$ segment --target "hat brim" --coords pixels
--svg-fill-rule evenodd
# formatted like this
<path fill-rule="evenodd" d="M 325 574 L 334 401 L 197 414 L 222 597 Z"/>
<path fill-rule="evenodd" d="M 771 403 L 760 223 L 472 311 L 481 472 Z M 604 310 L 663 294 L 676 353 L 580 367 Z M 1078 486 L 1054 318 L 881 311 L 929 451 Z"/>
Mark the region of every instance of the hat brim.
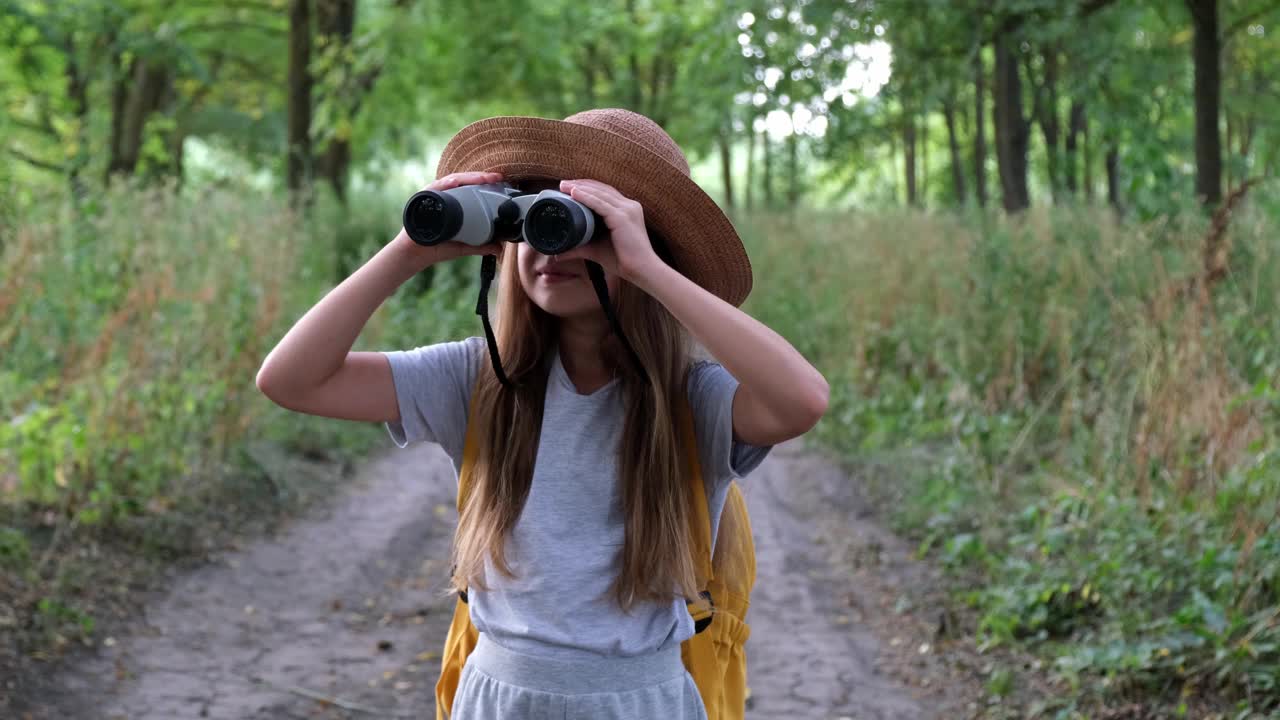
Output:
<path fill-rule="evenodd" d="M 591 178 L 610 185 L 643 207 L 646 222 L 666 239 L 677 270 L 699 285 L 737 307 L 748 297 L 752 284 L 752 271 L 745 248 L 732 223 L 711 197 L 688 176 L 653 151 L 621 135 L 599 128 L 553 119 L 522 116 L 497 116 L 475 122 L 461 129 L 446 146 L 437 167 L 436 179 L 455 172 L 472 171 L 500 172 L 509 183 L 532 178 L 570 179 Z"/>

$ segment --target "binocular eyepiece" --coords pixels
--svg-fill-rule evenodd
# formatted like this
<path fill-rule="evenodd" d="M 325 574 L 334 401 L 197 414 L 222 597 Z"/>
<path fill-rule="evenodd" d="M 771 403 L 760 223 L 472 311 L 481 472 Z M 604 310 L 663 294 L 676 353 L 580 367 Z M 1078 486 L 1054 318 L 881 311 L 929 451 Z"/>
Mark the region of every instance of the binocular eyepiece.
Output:
<path fill-rule="evenodd" d="M 535 250 L 548 255 L 563 253 L 592 241 L 604 231 L 605 224 L 599 215 L 567 194 L 549 189 L 533 193 L 522 192 L 507 182 L 461 186 L 442 191 L 430 190 L 419 191 L 410 197 L 403 210 L 403 225 L 410 239 L 421 245 L 430 246 L 451 240 L 474 246 L 480 246 L 499 240 L 528 242 Z"/>

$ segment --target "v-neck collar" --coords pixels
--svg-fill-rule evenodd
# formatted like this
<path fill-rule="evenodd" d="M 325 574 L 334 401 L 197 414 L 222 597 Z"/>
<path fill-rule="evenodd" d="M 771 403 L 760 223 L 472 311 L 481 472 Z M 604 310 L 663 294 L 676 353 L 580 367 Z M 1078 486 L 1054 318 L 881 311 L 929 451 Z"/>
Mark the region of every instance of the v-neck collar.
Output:
<path fill-rule="evenodd" d="M 563 366 L 558 347 L 554 352 L 554 356 L 552 368 L 552 374 L 554 381 L 560 383 L 563 388 L 577 397 L 586 398 L 596 397 L 614 388 L 621 379 L 616 376 L 600 387 L 590 393 L 581 393 L 573 382 L 568 376 Z"/>

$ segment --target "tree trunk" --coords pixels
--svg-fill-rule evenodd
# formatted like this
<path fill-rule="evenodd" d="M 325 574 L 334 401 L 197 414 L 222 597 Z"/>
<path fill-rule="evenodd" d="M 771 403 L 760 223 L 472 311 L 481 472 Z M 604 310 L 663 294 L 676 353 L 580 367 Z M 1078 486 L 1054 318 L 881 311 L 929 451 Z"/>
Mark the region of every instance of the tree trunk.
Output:
<path fill-rule="evenodd" d="M 1121 212 L 1118 167 L 1118 150 L 1117 145 L 1113 142 L 1108 145 L 1105 160 L 1105 164 L 1107 180 L 1108 203 L 1119 213 Z"/>
<path fill-rule="evenodd" d="M 794 130 L 787 136 L 789 166 L 788 171 L 789 178 L 788 187 L 788 208 L 793 209 L 798 205 L 799 185 L 798 146 L 798 134 Z"/>
<path fill-rule="evenodd" d="M 997 157 L 1002 190 L 1002 202 L 1006 211 L 1012 213 L 1029 208 L 1029 194 L 1027 184 L 1027 154 L 1029 139 L 1028 123 L 1023 114 L 1019 74 L 1012 46 L 1015 41 L 1002 31 L 995 39 L 995 64 L 994 121 L 996 136 Z"/>
<path fill-rule="evenodd" d="M 917 145 L 921 161 L 920 176 L 918 191 L 918 200 L 921 207 L 927 203 L 929 174 L 928 150 L 929 146 L 929 134 L 928 113 L 924 112 L 920 117 L 920 125 L 917 131 Z"/>
<path fill-rule="evenodd" d="M 166 67 L 150 60 L 140 59 L 132 64 L 132 81 L 120 123 L 118 164 L 111 171 L 131 176 L 136 170 L 147 120 L 151 115 L 162 107 L 170 79 Z"/>
<path fill-rule="evenodd" d="M 65 73 L 67 84 L 68 96 L 71 101 L 72 112 L 76 122 L 75 154 L 68 163 L 68 178 L 73 197 L 81 197 L 85 191 L 80 173 L 88 161 L 88 144 L 87 139 L 89 131 L 88 77 L 81 71 L 80 65 L 76 58 L 74 45 L 68 37 L 65 48 L 66 56 Z"/>
<path fill-rule="evenodd" d="M 1240 145 L 1239 150 L 1235 156 L 1235 161 L 1240 164 L 1240 182 L 1249 177 L 1249 156 L 1253 149 L 1253 139 L 1258 128 L 1257 115 L 1250 115 L 1240 120 L 1245 126 L 1239 129 Z M 1231 143 L 1226 144 L 1226 154 L 1231 155 Z M 1230 178 L 1226 186 L 1230 192 L 1231 183 Z M 1262 175 L 1268 177 L 1267 173 Z"/>
<path fill-rule="evenodd" d="M 896 158 L 898 153 L 898 143 L 899 133 L 889 132 L 885 136 L 888 141 L 887 155 L 892 165 L 892 159 Z M 888 197 L 898 199 L 898 182 L 900 175 L 895 173 L 891 169 L 887 176 L 888 180 Z"/>
<path fill-rule="evenodd" d="M 773 193 L 772 172 L 773 156 L 772 143 L 767 128 L 761 132 L 763 159 L 763 175 L 762 179 L 763 201 L 765 209 L 773 209 L 775 206 Z"/>
<path fill-rule="evenodd" d="M 1093 157 L 1094 153 L 1092 137 L 1087 121 L 1083 129 L 1083 172 L 1082 183 L 1086 202 L 1092 203 L 1095 197 L 1095 187 L 1093 171 L 1094 167 Z"/>
<path fill-rule="evenodd" d="M 1233 142 L 1233 124 L 1231 112 L 1224 112 L 1225 130 L 1223 169 L 1225 185 L 1229 190 L 1232 186 Z"/>
<path fill-rule="evenodd" d="M 1217 0 L 1185 0 L 1194 24 L 1194 94 L 1195 116 L 1196 192 L 1206 206 L 1216 206 L 1221 200 L 1222 161 L 1219 128 L 1219 117 L 1221 102 L 1221 39 L 1219 35 Z"/>
<path fill-rule="evenodd" d="M 727 208 L 734 208 L 734 203 L 732 185 L 732 162 L 731 147 L 728 128 L 723 128 L 718 135 L 717 140 L 721 162 L 722 179 L 724 190 L 724 199 Z"/>
<path fill-rule="evenodd" d="M 170 170 L 177 183 L 177 188 L 181 188 L 184 182 L 185 166 L 185 140 L 188 134 L 187 129 L 180 125 L 174 132 L 170 140 L 171 165 Z"/>
<path fill-rule="evenodd" d="M 123 158 L 123 129 L 129 94 L 131 80 L 137 60 L 132 61 L 127 67 L 120 65 L 122 58 L 118 54 L 115 60 L 115 74 L 112 85 L 111 116 L 110 123 L 110 137 L 108 141 L 108 160 L 104 179 L 109 179 L 112 175 L 120 173 L 126 174 L 131 170 L 126 168 Z"/>
<path fill-rule="evenodd" d="M 904 108 L 902 124 L 904 167 L 904 179 L 906 190 L 906 199 L 908 206 L 914 207 L 918 206 L 916 167 L 916 130 L 913 117 L 909 111 Z"/>
<path fill-rule="evenodd" d="M 1042 54 L 1044 69 L 1043 83 L 1035 90 L 1035 114 L 1042 133 L 1045 145 L 1047 171 L 1049 176 L 1051 193 L 1055 202 L 1061 193 L 1063 182 L 1061 176 L 1059 143 L 1060 125 L 1057 114 L 1058 99 L 1057 94 L 1058 50 L 1052 43 Z M 1033 77 L 1029 56 L 1025 60 L 1028 79 Z"/>
<path fill-rule="evenodd" d="M 985 170 L 987 151 L 985 132 L 985 75 L 982 58 L 982 47 L 979 46 L 974 58 L 974 68 L 975 100 L 974 111 L 975 129 L 973 143 L 973 168 L 976 198 L 979 206 L 984 208 L 988 203 Z"/>
<path fill-rule="evenodd" d="M 351 43 L 356 19 L 356 0 L 316 0 L 317 28 L 319 35 L 325 38 L 326 52 L 336 52 L 344 54 Z M 341 204 L 345 205 L 351 155 L 350 137 L 331 137 L 318 163 L 321 174 L 328 181 Z M 349 109 L 352 98 L 338 98 L 337 102 L 347 104 Z"/>
<path fill-rule="evenodd" d="M 944 120 L 947 128 L 953 186 L 956 199 L 959 205 L 964 205 L 967 201 L 962 161 L 956 129 L 956 122 L 954 102 L 954 98 L 949 98 L 943 105 Z"/>
<path fill-rule="evenodd" d="M 311 23 L 310 0 L 290 0 L 289 17 L 288 50 L 287 148 L 286 181 L 290 193 L 295 199 L 310 175 L 312 163 L 310 135 L 312 80 L 308 67 L 310 61 L 311 41 Z"/>
<path fill-rule="evenodd" d="M 756 134 L 753 128 L 753 118 L 748 118 L 746 129 L 747 141 L 746 176 L 744 186 L 744 202 L 747 210 L 752 210 L 754 206 L 754 182 Z"/>
<path fill-rule="evenodd" d="M 1064 176 L 1066 191 L 1074 196 L 1078 190 L 1078 154 L 1079 143 L 1087 121 L 1085 113 L 1085 105 L 1083 101 L 1074 98 L 1070 104 L 1068 132 L 1065 141 L 1065 159 Z"/>

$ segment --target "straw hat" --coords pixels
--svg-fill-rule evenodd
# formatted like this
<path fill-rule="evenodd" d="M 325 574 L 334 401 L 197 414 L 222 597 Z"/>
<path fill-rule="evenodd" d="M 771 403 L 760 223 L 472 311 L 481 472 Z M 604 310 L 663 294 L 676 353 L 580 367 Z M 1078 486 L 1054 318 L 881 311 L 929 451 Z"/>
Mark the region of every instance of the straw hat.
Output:
<path fill-rule="evenodd" d="M 510 183 L 533 178 L 556 179 L 592 178 L 610 185 L 626 196 L 642 204 L 646 222 L 666 240 L 677 270 L 704 288 L 737 307 L 746 299 L 753 283 L 749 259 L 735 228 L 717 204 L 691 179 L 688 162 L 680 148 L 660 126 L 645 116 L 625 109 L 608 108 L 583 111 L 560 120 L 523 116 L 496 116 L 471 123 L 459 131 L 446 146 L 437 167 L 437 178 L 460 171 L 497 171 Z"/>

